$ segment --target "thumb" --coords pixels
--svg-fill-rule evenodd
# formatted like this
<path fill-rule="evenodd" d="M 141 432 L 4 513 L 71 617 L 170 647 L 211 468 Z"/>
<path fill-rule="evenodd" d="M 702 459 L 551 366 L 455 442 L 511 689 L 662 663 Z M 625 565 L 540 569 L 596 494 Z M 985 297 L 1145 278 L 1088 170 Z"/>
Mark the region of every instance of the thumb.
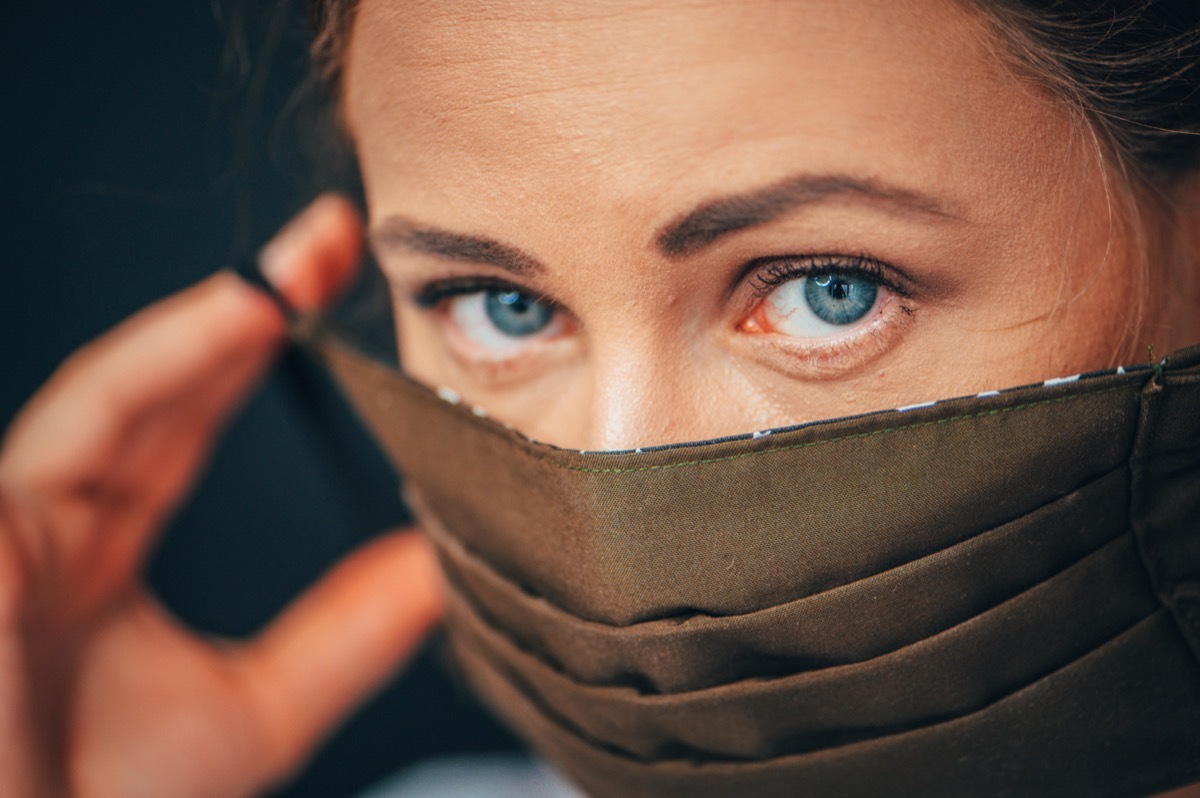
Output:
<path fill-rule="evenodd" d="M 266 780 L 282 779 L 298 766 L 331 728 L 379 686 L 417 647 L 441 616 L 443 607 L 440 578 L 434 554 L 424 537 L 414 532 L 392 532 L 356 550 L 291 605 L 260 636 L 231 653 L 252 714 L 250 724 L 261 737 L 254 750 L 263 752 Z"/>

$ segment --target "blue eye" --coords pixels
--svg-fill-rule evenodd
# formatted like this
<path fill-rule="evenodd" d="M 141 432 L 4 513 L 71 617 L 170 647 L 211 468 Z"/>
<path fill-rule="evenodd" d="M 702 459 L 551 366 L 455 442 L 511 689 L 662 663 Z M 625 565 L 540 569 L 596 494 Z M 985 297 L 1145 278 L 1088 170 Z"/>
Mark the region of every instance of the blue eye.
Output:
<path fill-rule="evenodd" d="M 833 325 L 846 325 L 862 319 L 874 307 L 878 293 L 876 284 L 862 277 L 845 274 L 832 273 L 807 277 L 804 281 L 804 297 L 808 306 L 820 320 Z"/>
<path fill-rule="evenodd" d="M 823 270 L 813 274 L 796 273 L 789 268 L 769 276 L 768 292 L 752 316 L 754 326 L 760 330 L 780 333 L 798 338 L 820 338 L 838 335 L 846 327 L 867 318 L 880 304 L 880 279 L 856 270 Z"/>
<path fill-rule="evenodd" d="M 514 337 L 522 337 L 535 334 L 545 329 L 553 319 L 555 314 L 554 308 L 518 291 L 503 291 L 489 290 L 484 293 L 484 310 L 489 321 L 503 334 Z"/>
<path fill-rule="evenodd" d="M 566 315 L 556 306 L 519 290 L 504 288 L 482 288 L 453 295 L 446 304 L 448 322 L 475 348 L 475 353 L 494 358 L 505 358 L 515 356 L 539 340 L 553 338 L 564 333 L 569 328 Z"/>

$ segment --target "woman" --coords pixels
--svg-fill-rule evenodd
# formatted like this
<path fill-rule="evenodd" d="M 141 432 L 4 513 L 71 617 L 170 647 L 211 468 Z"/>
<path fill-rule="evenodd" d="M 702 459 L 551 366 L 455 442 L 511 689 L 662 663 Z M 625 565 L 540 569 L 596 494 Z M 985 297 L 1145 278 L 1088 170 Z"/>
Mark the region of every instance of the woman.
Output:
<path fill-rule="evenodd" d="M 810 2 L 679 5 L 399 4 L 324 3 L 317 53 L 331 79 L 364 176 L 371 244 L 391 285 L 406 372 L 533 438 L 577 450 L 624 450 L 709 439 L 906 406 L 1152 360 L 1200 339 L 1197 195 L 1197 17 L 1190 3 L 1107 4 Z M 143 313 L 68 361 L 9 430 L 0 462 L 4 638 L 0 677 L 1 772 L 6 795 L 227 795 L 252 793 L 287 775 L 335 720 L 390 672 L 440 616 L 443 601 L 428 544 L 409 533 L 382 538 L 345 562 L 255 641 L 213 649 L 167 620 L 136 580 L 143 551 L 194 475 L 215 432 L 285 339 L 287 326 L 274 301 L 224 273 Z M 320 198 L 261 252 L 262 272 L 292 309 L 322 308 L 354 269 L 361 245 L 358 217 L 342 199 Z M 555 551 L 521 551 L 497 570 L 564 597 L 585 621 L 624 629 L 645 620 L 603 591 L 571 597 Z M 536 714 L 513 710 L 517 724 L 592 791 L 679 792 L 683 782 L 608 772 Z M 1068 760 L 1063 781 L 1133 792 L 1181 786 L 1195 767 L 1151 752 L 1114 776 L 1103 759 Z M 475 562 L 437 493 L 447 477 L 425 478 L 460 449 L 410 466 L 431 530 L 450 569 L 488 568 L 501 552 Z M 999 764 L 955 765 L 977 792 L 1012 789 L 1004 738 L 995 741 Z M 763 758 L 802 757 L 826 743 L 765 742 Z M 631 745 L 648 718 L 640 708 L 601 750 Z M 504 712 L 510 695 L 479 665 L 476 680 Z M 680 577 L 681 590 L 725 578 L 708 567 Z M 738 678 L 777 677 L 757 657 Z M 671 758 L 671 744 L 620 761 Z M 763 559 L 727 567 L 761 577 Z M 680 761 L 705 760 L 690 740 Z M 1114 694 L 1090 693 L 1101 708 L 1116 701 Z M 733 749 L 758 730 L 730 734 Z M 370 376 L 341 366 L 351 384 Z M 913 491 L 931 505 L 948 497 Z M 764 575 L 772 591 L 786 575 Z"/>

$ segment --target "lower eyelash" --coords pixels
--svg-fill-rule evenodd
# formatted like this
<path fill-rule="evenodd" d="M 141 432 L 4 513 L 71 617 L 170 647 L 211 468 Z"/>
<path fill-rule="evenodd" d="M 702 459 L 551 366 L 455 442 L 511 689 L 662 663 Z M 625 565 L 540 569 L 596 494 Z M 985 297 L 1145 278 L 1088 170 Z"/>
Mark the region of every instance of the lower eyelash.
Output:
<path fill-rule="evenodd" d="M 788 337 L 769 336 L 760 342 L 773 354 L 763 360 L 770 366 L 789 376 L 801 376 L 818 379 L 834 379 L 860 368 L 890 350 L 893 344 L 913 322 L 916 309 L 898 296 L 891 296 L 872 313 L 873 317 L 862 326 L 845 335 L 830 339 L 799 339 Z M 783 366 L 779 366 L 781 353 L 786 353 Z"/>

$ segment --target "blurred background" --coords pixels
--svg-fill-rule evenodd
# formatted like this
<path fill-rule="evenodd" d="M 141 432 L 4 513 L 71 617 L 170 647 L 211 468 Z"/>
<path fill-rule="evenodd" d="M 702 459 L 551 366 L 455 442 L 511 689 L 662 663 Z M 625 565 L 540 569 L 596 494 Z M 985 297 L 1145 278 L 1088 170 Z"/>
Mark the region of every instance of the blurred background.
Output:
<path fill-rule="evenodd" d="M 6 12 L 0 166 L 3 181 L 4 279 L 0 287 L 0 427 L 6 424 L 66 354 L 147 303 L 192 283 L 258 245 L 317 192 L 332 185 L 355 191 L 353 173 L 328 140 L 317 96 L 307 90 L 308 8 L 304 0 L 173 0 L 168 3 L 17 3 Z M 372 533 L 405 520 L 391 471 L 343 407 L 323 407 L 319 425 L 300 407 L 286 374 L 275 372 L 228 432 L 192 500 L 160 544 L 149 571 L 152 583 L 171 610 L 202 631 L 231 637 L 251 634 L 334 561 Z M 514 749 L 516 745 L 448 675 L 436 640 L 409 669 L 333 737 L 279 798 L 351 796 L 409 763 L 441 754 Z"/>

